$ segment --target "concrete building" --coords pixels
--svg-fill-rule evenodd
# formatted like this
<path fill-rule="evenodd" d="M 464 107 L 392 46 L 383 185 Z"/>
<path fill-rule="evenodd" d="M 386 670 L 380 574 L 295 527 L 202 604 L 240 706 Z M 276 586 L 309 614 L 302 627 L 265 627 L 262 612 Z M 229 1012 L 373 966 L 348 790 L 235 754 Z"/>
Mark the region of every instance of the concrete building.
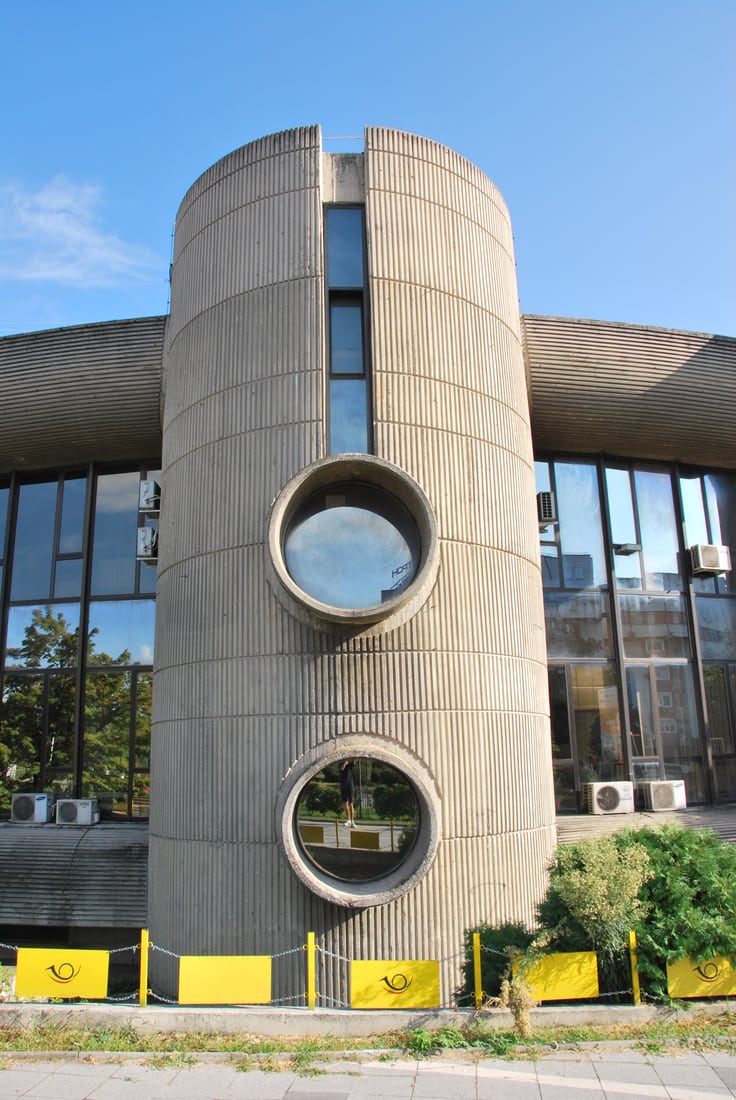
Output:
<path fill-rule="evenodd" d="M 464 930 L 478 921 L 531 920 L 556 840 L 556 811 L 613 812 L 634 784 L 638 806 L 661 798 L 707 806 L 736 800 L 736 656 L 733 576 L 736 340 L 629 325 L 519 315 L 509 212 L 494 185 L 471 163 L 424 138 L 379 128 L 367 128 L 363 155 L 326 154 L 317 126 L 265 137 L 225 157 L 197 179 L 179 207 L 168 316 L 8 337 L 0 342 L 6 416 L 0 451 L 6 634 L 0 768 L 8 813 L 14 792 L 59 792 L 69 799 L 98 798 L 103 820 L 75 848 L 65 828 L 0 825 L 0 856 L 14 886 L 0 905 L 0 926 L 125 929 L 146 923 L 164 952 L 154 957 L 154 982 L 165 995 L 176 996 L 176 954 L 277 954 L 315 930 L 325 948 L 324 996 L 345 999 L 344 958 L 443 958 L 445 988 L 452 989 Z M 139 877 L 148 844 L 148 906 L 121 904 Z M 295 960 L 276 960 L 274 997 L 293 989 Z M 30 860 L 43 869 L 37 898 L 26 891 Z M 73 862 L 84 857 L 90 868 L 79 883 Z M 341 823 L 353 801 L 357 827 Z"/>

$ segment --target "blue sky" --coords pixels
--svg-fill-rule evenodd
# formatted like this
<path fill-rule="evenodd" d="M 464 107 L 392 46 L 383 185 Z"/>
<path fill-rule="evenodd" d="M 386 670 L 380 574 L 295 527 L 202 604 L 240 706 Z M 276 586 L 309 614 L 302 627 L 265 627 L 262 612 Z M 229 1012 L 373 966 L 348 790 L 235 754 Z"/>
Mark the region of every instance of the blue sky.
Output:
<path fill-rule="evenodd" d="M 736 0 L 458 0 L 454 3 L 373 0 L 372 4 L 282 2 L 153 0 L 101 4 L 98 0 L 8 0 L 0 14 L 3 60 L 0 77 L 0 334 L 166 312 L 172 228 L 180 200 L 194 179 L 219 157 L 265 133 L 318 122 L 326 137 L 361 134 L 365 125 L 384 125 L 419 133 L 451 147 L 478 165 L 498 185 L 510 209 L 515 233 L 520 301 L 524 312 L 618 320 L 736 335 Z M 333 151 L 357 146 L 326 141 Z"/>

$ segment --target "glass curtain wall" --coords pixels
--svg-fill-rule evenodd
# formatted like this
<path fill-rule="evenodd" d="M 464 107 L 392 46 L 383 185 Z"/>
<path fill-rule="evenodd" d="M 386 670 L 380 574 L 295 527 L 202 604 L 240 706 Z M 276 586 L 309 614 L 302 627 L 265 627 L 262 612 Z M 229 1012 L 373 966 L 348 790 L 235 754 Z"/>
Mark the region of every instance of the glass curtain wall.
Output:
<path fill-rule="evenodd" d="M 553 750 L 558 811 L 577 810 L 585 782 L 625 779 L 639 780 L 684 779 L 689 804 L 736 799 L 736 584 L 732 573 L 693 576 L 689 547 L 698 544 L 730 546 L 734 562 L 736 477 L 729 474 L 579 459 L 543 459 L 536 463 L 538 492 L 552 495 L 555 519 L 540 518 L 540 550 L 545 599 Z"/>
<path fill-rule="evenodd" d="M 148 816 L 148 769 L 154 624 L 155 567 L 136 561 L 137 527 L 147 521 L 138 514 L 140 480 L 157 475 L 147 467 L 124 471 L 65 471 L 36 480 L 19 479 L 0 487 L 3 583 L 2 699 L 0 705 L 0 815 L 7 816 L 14 791 L 47 791 L 71 797 L 98 797 L 103 818 Z"/>

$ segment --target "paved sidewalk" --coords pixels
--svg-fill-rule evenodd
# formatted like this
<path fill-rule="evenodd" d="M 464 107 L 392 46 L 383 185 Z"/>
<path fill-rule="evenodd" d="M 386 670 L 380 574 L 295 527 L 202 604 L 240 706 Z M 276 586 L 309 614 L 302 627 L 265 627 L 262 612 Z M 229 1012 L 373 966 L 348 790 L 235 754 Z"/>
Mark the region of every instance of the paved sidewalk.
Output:
<path fill-rule="evenodd" d="M 230 1054 L 193 1056 L 192 1064 L 181 1065 L 145 1055 L 83 1055 L 52 1060 L 48 1056 L 0 1055 L 0 1097 L 7 1100 L 36 1096 L 45 1100 L 240 1100 L 358 1100 L 374 1097 L 390 1100 L 581 1100 L 596 1098 L 611 1100 L 707 1100 L 736 1097 L 736 1055 L 716 1052 L 698 1053 L 647 1054 L 630 1049 L 589 1048 L 548 1053 L 536 1061 L 503 1061 L 454 1052 L 424 1059 L 392 1058 L 389 1062 L 364 1055 L 311 1065 L 300 1073 L 289 1067 L 285 1058 L 274 1057 L 269 1068 L 241 1068 Z"/>

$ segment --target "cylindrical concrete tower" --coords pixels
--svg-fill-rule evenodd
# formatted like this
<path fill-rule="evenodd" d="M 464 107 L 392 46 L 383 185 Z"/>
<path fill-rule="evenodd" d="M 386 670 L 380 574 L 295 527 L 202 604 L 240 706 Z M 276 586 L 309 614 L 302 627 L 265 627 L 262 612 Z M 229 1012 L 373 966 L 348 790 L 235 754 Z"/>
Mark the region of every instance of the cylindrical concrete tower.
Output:
<path fill-rule="evenodd" d="M 510 222 L 494 184 L 461 157 L 422 138 L 378 128 L 367 130 L 363 156 L 323 155 L 317 127 L 265 137 L 224 158 L 199 178 L 183 201 L 177 222 L 165 370 L 164 438 L 154 701 L 149 904 L 152 941 L 178 954 L 275 954 L 301 944 L 312 929 L 327 949 L 322 990 L 330 997 L 346 1000 L 346 970 L 338 958 L 446 959 L 461 952 L 463 931 L 480 920 L 531 919 L 555 840 L 543 616 L 532 452 Z M 357 289 L 332 291 L 325 264 L 325 208 L 363 210 L 366 273 L 361 293 L 370 453 L 330 454 L 329 418 L 339 415 L 329 375 L 340 376 L 334 308 L 356 309 Z M 399 776 L 414 801 L 400 841 L 384 861 L 385 820 L 359 826 L 376 789 L 356 809 L 356 835 L 327 817 L 307 825 L 310 783 L 324 791 L 346 757 L 361 775 Z M 396 563 L 372 594 L 339 600 L 321 589 L 324 576 L 367 571 L 374 538 Z M 302 988 L 291 956 L 275 965 L 275 998 Z M 170 956 L 155 955 L 154 980 L 166 994 L 176 996 L 176 972 Z M 456 984 L 457 958 L 443 967 L 445 1000 Z"/>

